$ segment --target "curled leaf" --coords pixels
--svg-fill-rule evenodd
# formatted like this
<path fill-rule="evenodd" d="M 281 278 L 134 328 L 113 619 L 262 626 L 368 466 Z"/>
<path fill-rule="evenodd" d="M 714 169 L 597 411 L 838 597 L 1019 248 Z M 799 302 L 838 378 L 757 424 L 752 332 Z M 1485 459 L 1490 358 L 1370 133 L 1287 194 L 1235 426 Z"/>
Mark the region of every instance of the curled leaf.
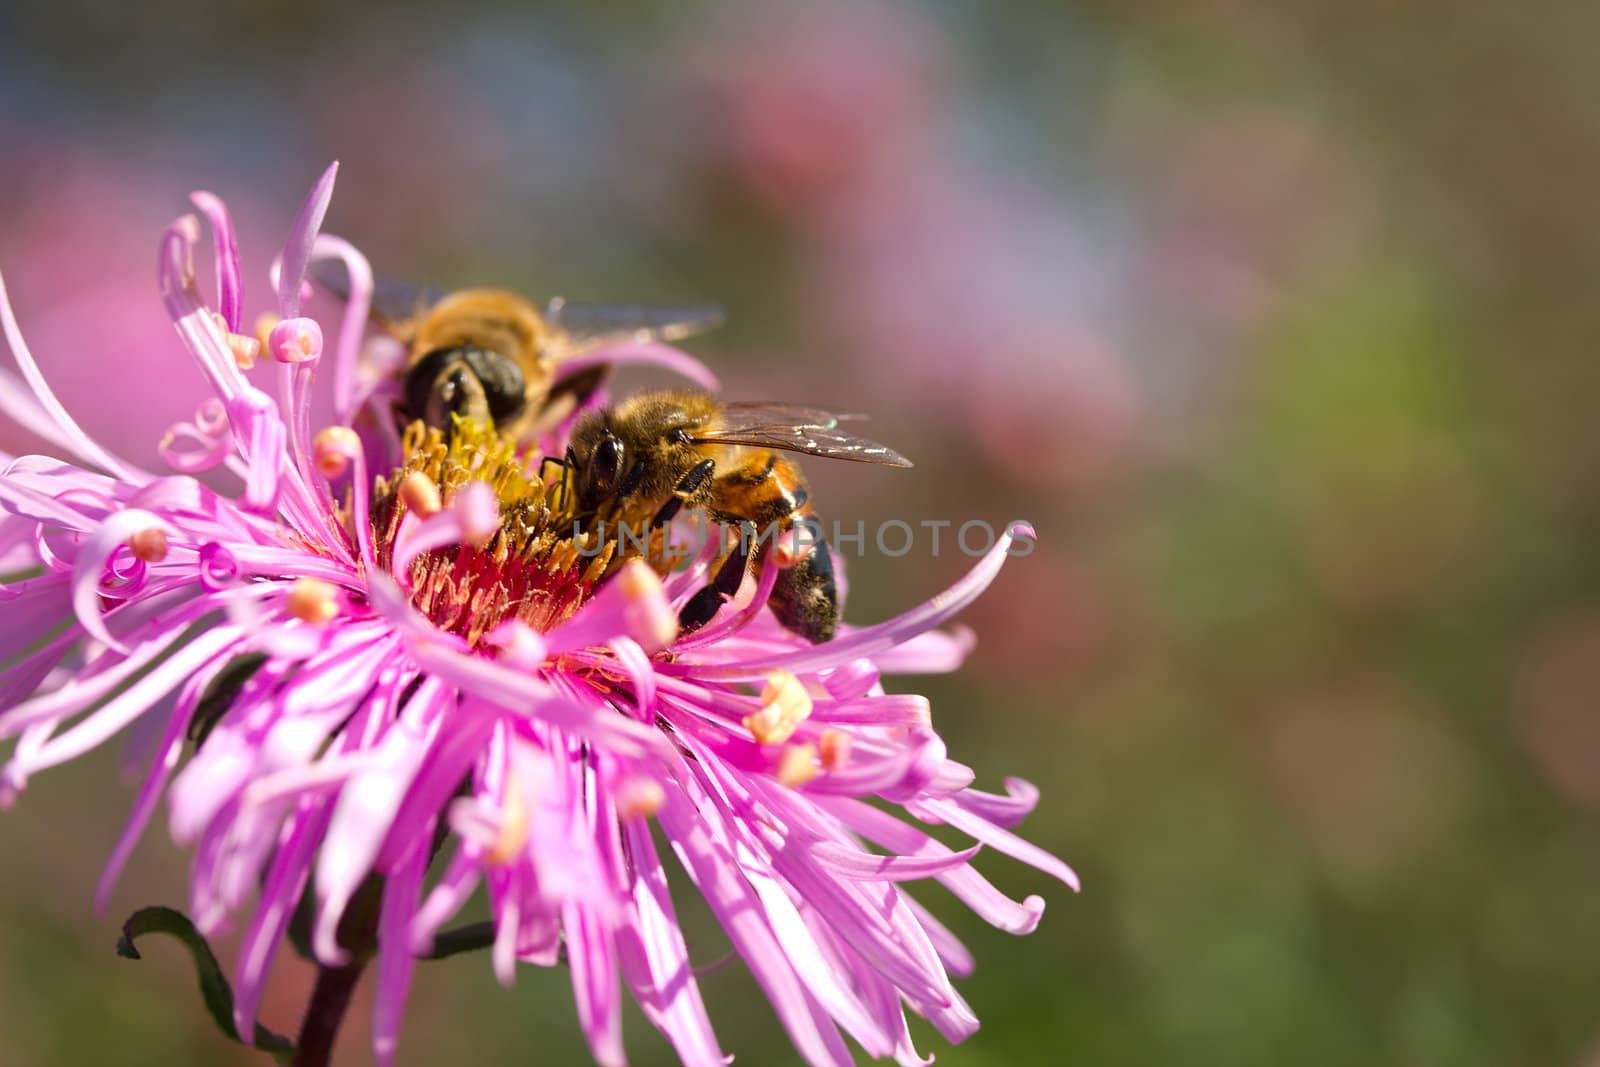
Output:
<path fill-rule="evenodd" d="M 233 992 L 211 948 L 187 916 L 171 908 L 153 906 L 140 909 L 127 919 L 116 947 L 119 956 L 135 960 L 142 958 L 135 944 L 137 938 L 153 933 L 165 934 L 182 942 L 192 956 L 201 993 L 207 1009 L 218 1029 L 230 1039 L 266 1052 L 281 1062 L 289 1062 L 295 1050 L 288 1039 L 256 1023 L 252 1040 L 246 1042 L 236 1033 L 233 1023 Z"/>

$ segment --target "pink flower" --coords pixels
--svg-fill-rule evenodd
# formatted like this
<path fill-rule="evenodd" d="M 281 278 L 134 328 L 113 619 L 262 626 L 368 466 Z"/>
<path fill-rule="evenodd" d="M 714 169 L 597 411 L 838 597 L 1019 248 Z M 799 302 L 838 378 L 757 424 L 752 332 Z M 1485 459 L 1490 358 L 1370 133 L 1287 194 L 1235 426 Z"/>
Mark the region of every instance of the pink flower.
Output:
<path fill-rule="evenodd" d="M 687 877 L 709 903 L 808 1063 L 850 1063 L 841 1030 L 871 1055 L 916 1063 L 904 1006 L 957 1042 L 978 1026 L 950 979 L 972 969 L 969 952 L 899 884 L 934 878 L 998 928 L 1022 934 L 1037 925 L 1043 900 L 1006 898 L 970 862 L 983 845 L 1077 885 L 1069 868 L 1009 830 L 1035 806 L 1036 790 L 1014 779 L 1003 796 L 972 790 L 973 771 L 947 757 L 922 696 L 885 693 L 881 674 L 951 670 L 968 642 L 936 630 L 981 594 L 1005 559 L 1008 536 L 954 587 L 901 616 L 813 646 L 780 627 L 765 606 L 776 568 L 701 631 L 679 635 L 676 609 L 706 582 L 711 552 L 667 577 L 603 544 L 593 558 L 539 515 L 538 461 L 488 433 L 408 434 L 402 454 L 353 430 L 371 393 L 358 366 L 370 271 L 349 244 L 317 233 L 334 185 L 330 167 L 297 217 L 276 271 L 284 322 L 251 376 L 238 320 L 240 278 L 228 212 L 214 196 L 195 195 L 215 230 L 220 313 L 200 299 L 192 266 L 198 219 L 179 218 L 162 238 L 159 275 L 166 308 L 215 397 L 168 451 L 180 474 L 147 473 L 104 449 L 54 400 L 0 287 L 0 317 L 27 384 L 0 371 L 0 408 L 54 442 L 69 459 L 0 456 L 0 574 L 23 573 L 0 588 L 8 625 L 0 639 L 0 737 L 18 739 L 0 774 L 0 804 L 13 804 L 33 774 L 76 758 L 147 715 L 160 718 L 161 740 L 96 897 L 101 906 L 164 793 L 173 837 L 195 849 L 188 906 L 202 933 L 246 923 L 234 974 L 236 1029 L 250 1035 L 266 977 L 304 893 L 313 893 L 312 951 L 324 968 L 375 958 L 374 1051 L 384 1064 L 393 1057 L 413 968 L 480 884 L 491 901 L 493 970 L 508 985 L 519 963 L 569 966 L 580 1021 L 598 1063 L 622 1063 L 620 990 L 624 985 L 688 1064 L 726 1062 L 706 1015 L 648 821 L 654 817 Z M 326 328 L 298 316 L 306 263 L 336 254 L 358 281 L 343 322 Z M 312 433 L 308 387 L 324 353 L 333 361 L 335 424 Z M 204 487 L 191 474 L 224 464 L 240 482 L 233 496 Z M 916 824 L 947 824 L 974 841 L 962 850 L 938 842 Z"/>

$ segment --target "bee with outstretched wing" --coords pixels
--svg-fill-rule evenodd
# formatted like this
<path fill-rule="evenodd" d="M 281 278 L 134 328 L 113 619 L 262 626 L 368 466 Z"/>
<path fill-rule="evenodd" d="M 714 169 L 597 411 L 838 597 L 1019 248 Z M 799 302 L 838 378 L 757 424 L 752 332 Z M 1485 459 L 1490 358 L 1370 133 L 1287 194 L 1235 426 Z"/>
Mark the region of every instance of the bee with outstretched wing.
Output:
<path fill-rule="evenodd" d="M 911 462 L 894 450 L 841 428 L 840 423 L 851 418 L 816 408 L 776 403 L 722 403 L 707 394 L 688 391 L 663 391 L 640 394 L 615 407 L 591 412 L 575 428 L 567 460 L 579 523 L 634 513 L 650 516 L 650 527 L 663 526 L 684 509 L 702 510 L 716 521 L 756 529 L 758 537 L 743 536 L 717 567 L 713 580 L 686 603 L 679 618 L 686 631 L 705 625 L 738 590 L 753 558 L 761 558 L 772 546 L 792 542 L 768 601 L 780 623 L 814 642 L 831 639 L 837 628 L 840 610 L 831 557 L 825 543 L 815 533 L 802 549 L 793 533 L 799 524 L 813 520 L 810 490 L 797 464 L 781 454 L 787 452 L 899 467 L 911 467 Z"/>

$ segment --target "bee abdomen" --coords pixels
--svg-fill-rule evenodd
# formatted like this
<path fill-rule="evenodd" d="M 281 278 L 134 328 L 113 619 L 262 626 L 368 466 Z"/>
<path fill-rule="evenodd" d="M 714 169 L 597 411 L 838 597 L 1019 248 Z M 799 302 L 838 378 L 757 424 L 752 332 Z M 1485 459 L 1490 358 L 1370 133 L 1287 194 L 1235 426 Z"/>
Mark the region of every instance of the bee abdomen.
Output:
<path fill-rule="evenodd" d="M 839 618 L 839 604 L 831 555 L 826 542 L 818 539 L 810 551 L 788 568 L 779 572 L 768 603 L 778 621 L 786 628 L 814 643 L 824 642 L 834 638 Z"/>

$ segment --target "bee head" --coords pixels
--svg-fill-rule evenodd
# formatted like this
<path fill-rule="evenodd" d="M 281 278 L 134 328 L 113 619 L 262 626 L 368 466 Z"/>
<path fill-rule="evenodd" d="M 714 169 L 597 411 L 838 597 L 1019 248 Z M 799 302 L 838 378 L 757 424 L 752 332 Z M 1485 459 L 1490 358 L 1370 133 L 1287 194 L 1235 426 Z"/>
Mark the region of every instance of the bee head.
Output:
<path fill-rule="evenodd" d="M 629 457 L 623 442 L 612 430 L 602 415 L 597 413 L 580 421 L 572 436 L 570 449 L 574 465 L 575 487 L 580 511 L 592 512 L 622 488 L 624 469 Z"/>

